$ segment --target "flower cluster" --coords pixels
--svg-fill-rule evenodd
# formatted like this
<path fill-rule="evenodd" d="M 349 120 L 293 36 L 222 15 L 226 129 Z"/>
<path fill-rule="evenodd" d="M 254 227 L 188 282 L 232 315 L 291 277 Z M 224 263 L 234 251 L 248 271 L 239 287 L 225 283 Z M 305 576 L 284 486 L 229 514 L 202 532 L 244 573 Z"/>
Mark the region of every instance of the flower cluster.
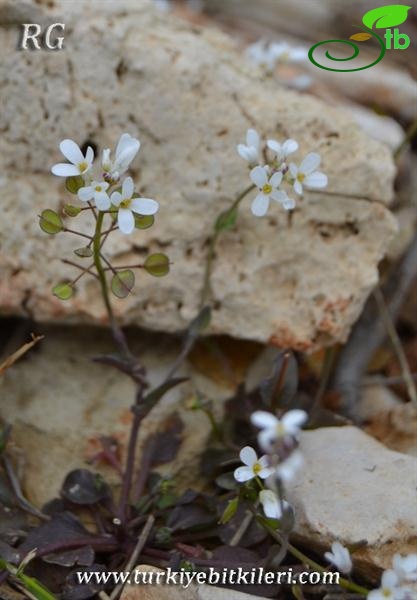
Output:
<path fill-rule="evenodd" d="M 385 570 L 381 578 L 381 584 L 379 588 L 371 591 L 367 596 L 367 600 L 416 600 L 417 594 L 415 590 L 410 588 L 410 584 L 417 582 L 417 554 L 411 554 L 407 556 L 403 556 L 396 554 L 393 558 L 392 569 Z"/>
<path fill-rule="evenodd" d="M 55 164 L 51 170 L 54 175 L 62 177 L 82 177 L 82 182 L 77 193 L 79 200 L 96 207 L 100 211 L 110 211 L 117 212 L 117 220 L 120 231 L 125 234 L 132 233 L 135 227 L 135 214 L 143 216 L 153 215 L 158 211 L 159 205 L 154 199 L 140 197 L 135 191 L 133 180 L 129 177 L 125 178 L 120 189 L 120 181 L 138 152 L 140 148 L 140 141 L 125 133 L 121 135 L 117 145 L 114 160 L 111 159 L 111 149 L 103 149 L 100 174 L 96 178 L 92 175 L 94 156 L 93 148 L 89 146 L 84 154 L 74 140 L 66 139 L 60 143 L 60 150 L 68 162 Z M 111 187 L 119 187 L 110 194 Z"/>
<path fill-rule="evenodd" d="M 246 48 L 246 55 L 249 61 L 258 66 L 268 74 L 272 74 L 279 64 L 292 63 L 299 63 L 307 60 L 308 56 L 308 52 L 306 48 L 300 47 L 293 47 L 285 42 L 267 42 L 264 40 L 259 40 Z"/>
<path fill-rule="evenodd" d="M 321 189 L 326 187 L 328 182 L 327 176 L 318 170 L 321 162 L 320 154 L 309 152 L 298 167 L 294 162 L 288 162 L 288 157 L 297 151 L 299 146 L 295 140 L 289 139 L 281 143 L 272 139 L 267 140 L 266 148 L 262 148 L 259 134 L 253 129 L 248 129 L 246 137 L 246 144 L 238 144 L 237 149 L 238 153 L 250 166 L 250 178 L 254 187 L 258 188 L 258 193 L 252 202 L 251 207 L 252 213 L 256 216 L 261 217 L 267 214 L 271 201 L 279 202 L 287 211 L 295 208 L 295 200 L 289 196 L 282 186 L 286 184 L 291 187 L 296 194 L 302 196 L 304 188 L 315 189 Z M 263 165 L 263 158 L 267 158 L 267 163 Z"/>
<path fill-rule="evenodd" d="M 262 488 L 259 494 L 259 499 L 265 514 L 268 518 L 280 519 L 285 511 L 289 509 L 289 505 L 281 496 L 282 485 L 292 480 L 303 464 L 303 458 L 301 453 L 297 448 L 297 439 L 301 427 L 307 419 L 307 415 L 304 411 L 296 409 L 288 412 L 280 419 L 273 414 L 265 411 L 256 411 L 251 418 L 252 423 L 259 428 L 258 443 L 260 447 L 266 454 L 258 458 L 254 449 L 248 446 L 242 449 L 240 453 L 240 458 L 244 466 L 238 467 L 234 472 L 234 476 L 237 482 L 245 483 L 253 479 L 257 480 Z M 265 489 L 261 480 L 265 480 L 269 489 Z"/>

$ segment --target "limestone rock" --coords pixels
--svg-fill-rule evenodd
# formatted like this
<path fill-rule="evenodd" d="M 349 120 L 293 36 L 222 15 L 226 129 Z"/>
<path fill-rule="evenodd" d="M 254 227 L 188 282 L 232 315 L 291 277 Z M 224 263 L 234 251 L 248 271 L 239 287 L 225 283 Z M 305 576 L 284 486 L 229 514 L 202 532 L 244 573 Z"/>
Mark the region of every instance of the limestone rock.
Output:
<path fill-rule="evenodd" d="M 356 569 L 379 577 L 378 568 L 386 569 L 390 567 L 393 555 L 397 552 L 407 554 L 414 551 L 417 537 L 416 502 L 417 464 L 416 458 L 391 451 L 355 427 L 324 428 L 302 433 L 301 445 L 306 461 L 303 476 L 290 488 L 288 496 L 296 510 L 296 531 L 300 539 L 307 539 L 321 552 L 337 539 L 348 546 L 366 540 L 367 545 L 354 553 Z"/>
<path fill-rule="evenodd" d="M 132 170 L 142 192 L 159 200 L 161 209 L 153 228 L 127 237 L 116 233 L 107 250 L 115 264 L 141 261 L 149 252 L 163 249 L 173 262 L 170 276 L 156 280 L 140 271 L 134 294 L 124 301 L 115 301 L 115 311 L 123 322 L 170 332 L 182 329 L 197 312 L 207 251 L 206 244 L 216 217 L 248 183 L 247 169 L 234 149 L 252 125 L 266 137 L 295 137 L 300 143 L 299 159 L 310 150 L 321 153 L 323 169 L 330 178 L 325 193 L 307 193 L 299 203 L 291 221 L 277 205 L 265 219 L 255 219 L 249 211 L 249 199 L 243 202 L 236 229 L 220 237 L 213 275 L 214 310 L 211 331 L 308 351 L 346 338 L 378 276 L 377 267 L 395 230 L 395 221 L 386 206 L 392 198 L 393 163 L 387 148 L 363 134 L 348 116 L 316 99 L 280 88 L 275 82 L 266 82 L 244 62 L 229 39 L 217 31 L 204 30 L 151 10 L 149 3 L 123 1 L 116 3 L 62 2 L 46 14 L 68 24 L 64 51 L 15 52 L 16 28 L 10 27 L 3 32 L 0 84 L 2 99 L 0 153 L 0 194 L 2 199 L 0 275 L 0 311 L 27 314 L 40 321 L 92 322 L 103 323 L 106 317 L 95 280 L 81 280 L 76 297 L 64 304 L 52 297 L 50 288 L 63 278 L 75 276 L 74 268 L 62 265 L 60 258 L 71 258 L 78 241 L 64 234 L 49 238 L 38 229 L 37 216 L 43 208 L 58 208 L 72 199 L 48 169 L 61 158 L 57 149 L 60 139 L 71 137 L 81 144 L 90 141 L 100 150 L 114 145 L 124 130 L 141 138 L 142 148 Z"/>
<path fill-rule="evenodd" d="M 130 407 L 134 398 L 134 386 L 130 379 L 111 368 L 92 363 L 91 357 L 115 351 L 110 335 L 100 329 L 80 328 L 42 328 L 45 338 L 33 352 L 9 369 L 0 380 L 0 394 L 3 400 L 0 417 L 13 426 L 13 443 L 22 450 L 19 454 L 23 457 L 23 482 L 25 493 L 34 504 L 40 506 L 58 494 L 64 478 L 69 471 L 76 468 L 90 468 L 101 471 L 108 481 L 116 485 L 121 482 L 115 470 L 102 464 L 89 467 L 88 462 L 100 449 L 99 438 L 104 435 L 115 439 L 120 445 L 120 460 L 124 461 L 131 420 Z M 221 410 L 221 400 L 230 395 L 230 388 L 219 385 L 190 366 L 184 366 L 183 374 L 192 380 L 168 392 L 142 423 L 139 441 L 139 451 L 147 437 L 154 432 L 163 430 L 174 414 L 178 414 L 184 427 L 180 434 L 180 446 L 174 461 L 157 468 L 161 472 L 178 477 L 180 492 L 199 479 L 199 457 L 205 448 L 211 430 L 208 420 L 202 413 L 189 410 L 188 404 L 197 390 L 213 399 L 215 413 Z M 178 344 L 168 339 L 142 333 L 139 343 L 132 338 L 132 347 L 147 368 L 149 384 L 154 387 L 163 380 L 178 353 Z"/>

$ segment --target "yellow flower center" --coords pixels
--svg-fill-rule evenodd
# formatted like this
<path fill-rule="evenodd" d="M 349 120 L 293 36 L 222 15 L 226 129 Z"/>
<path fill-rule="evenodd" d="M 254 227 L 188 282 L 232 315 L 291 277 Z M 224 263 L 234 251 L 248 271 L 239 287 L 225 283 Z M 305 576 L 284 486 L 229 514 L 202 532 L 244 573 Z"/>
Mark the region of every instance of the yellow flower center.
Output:
<path fill-rule="evenodd" d="M 79 162 L 78 166 L 80 173 L 83 173 L 88 167 L 88 163 L 85 161 L 84 161 L 80 163 Z"/>
<path fill-rule="evenodd" d="M 272 191 L 272 186 L 268 183 L 263 186 L 262 191 L 264 194 L 269 195 Z"/>
<path fill-rule="evenodd" d="M 128 209 L 131 203 L 131 199 L 123 199 L 120 204 L 120 208 L 126 209 L 127 207 Z"/>
<path fill-rule="evenodd" d="M 99 185 L 95 187 L 95 191 L 99 192 L 102 191 L 102 187 Z"/>
<path fill-rule="evenodd" d="M 304 183 L 302 182 L 304 181 L 306 176 L 302 173 L 298 173 L 297 178 L 300 183 Z"/>
<path fill-rule="evenodd" d="M 282 437 L 285 435 L 286 431 L 284 426 L 283 423 L 278 423 L 276 426 L 276 432 L 278 437 Z"/>
<path fill-rule="evenodd" d="M 258 462 L 253 465 L 253 471 L 255 475 L 258 475 L 259 473 L 262 469 L 261 465 Z"/>
<path fill-rule="evenodd" d="M 385 587 L 382 591 L 383 596 L 387 598 L 390 598 L 392 594 L 390 589 L 386 588 Z"/>

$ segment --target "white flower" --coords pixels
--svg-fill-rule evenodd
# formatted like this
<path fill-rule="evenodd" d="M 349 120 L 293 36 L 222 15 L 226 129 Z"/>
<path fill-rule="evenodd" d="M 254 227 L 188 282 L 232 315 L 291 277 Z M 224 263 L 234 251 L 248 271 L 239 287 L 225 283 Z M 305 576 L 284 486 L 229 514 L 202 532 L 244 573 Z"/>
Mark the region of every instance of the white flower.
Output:
<path fill-rule="evenodd" d="M 388 570 L 383 573 L 381 580 L 381 587 L 377 589 L 370 591 L 367 596 L 367 600 L 396 600 L 399 596 L 400 589 L 398 587 L 398 577 L 393 570 Z"/>
<path fill-rule="evenodd" d="M 335 540 L 331 547 L 332 552 L 325 552 L 324 557 L 331 563 L 336 566 L 339 571 L 346 574 L 350 573 L 352 569 L 352 562 L 349 550 L 345 547 L 339 542 Z"/>
<path fill-rule="evenodd" d="M 248 129 L 246 136 L 246 145 L 240 144 L 237 146 L 237 150 L 240 156 L 245 160 L 252 164 L 257 162 L 259 157 L 260 142 L 260 138 L 258 133 L 253 129 Z"/>
<path fill-rule="evenodd" d="M 142 215 L 153 215 L 158 211 L 159 205 L 155 200 L 147 198 L 137 197 L 133 197 L 134 189 L 133 181 L 131 177 L 127 177 L 123 182 L 121 193 L 117 191 L 113 192 L 111 196 L 111 203 L 115 206 L 119 208 L 118 213 L 118 224 L 119 228 L 124 234 L 131 234 L 135 226 L 134 213 Z"/>
<path fill-rule="evenodd" d="M 123 133 L 120 138 L 116 148 L 116 156 L 114 161 L 111 160 L 110 155 L 110 149 L 104 149 L 102 155 L 102 166 L 107 178 L 111 179 L 113 181 L 117 181 L 120 177 L 128 168 L 130 164 L 135 157 L 140 148 L 140 141 L 126 133 Z"/>
<path fill-rule="evenodd" d="M 281 163 L 291 154 L 297 151 L 299 146 L 297 142 L 292 139 L 288 139 L 282 144 L 275 140 L 271 139 L 267 141 L 267 146 L 273 151 L 276 156 L 279 163 Z"/>
<path fill-rule="evenodd" d="M 303 186 L 310 188 L 315 188 L 319 189 L 327 186 L 328 180 L 327 176 L 323 173 L 316 170 L 319 166 L 321 161 L 319 154 L 315 153 L 309 153 L 304 159 L 298 168 L 293 162 L 289 166 L 290 173 L 294 180 L 294 191 L 301 196 L 303 192 Z"/>
<path fill-rule="evenodd" d="M 308 56 L 308 49 L 301 47 L 291 47 L 288 43 L 284 42 L 280 43 L 276 42 L 270 43 L 270 53 L 276 63 L 280 62 L 285 63 L 292 63 L 301 62 L 307 60 Z"/>
<path fill-rule="evenodd" d="M 395 554 L 393 558 L 393 569 L 401 581 L 412 582 L 417 581 L 417 554 L 411 554 L 404 557 L 399 554 Z"/>
<path fill-rule="evenodd" d="M 296 450 L 285 460 L 278 465 L 275 470 L 277 476 L 285 483 L 289 482 L 293 480 L 297 472 L 300 470 L 304 463 L 304 459 L 302 453 L 298 450 Z"/>
<path fill-rule="evenodd" d="M 284 500 L 281 502 L 277 495 L 271 490 L 262 490 L 259 494 L 259 499 L 264 511 L 265 515 L 269 518 L 276 519 L 280 519 L 283 514 L 283 509 L 285 510 L 290 507 L 289 503 Z"/>
<path fill-rule="evenodd" d="M 110 199 L 106 191 L 109 187 L 109 183 L 102 181 L 92 181 L 90 185 L 83 187 L 78 190 L 78 198 L 82 201 L 86 202 L 94 199 L 96 205 L 98 209 L 102 211 L 110 209 Z"/>
<path fill-rule="evenodd" d="M 258 440 L 261 447 L 266 451 L 270 449 L 272 444 L 279 439 L 284 439 L 290 437 L 295 436 L 299 433 L 300 428 L 307 419 L 307 413 L 299 408 L 286 412 L 280 420 L 271 413 L 264 411 L 257 411 L 251 415 L 251 422 L 262 430 L 258 436 Z"/>
<path fill-rule="evenodd" d="M 61 142 L 59 146 L 62 153 L 69 163 L 59 163 L 54 165 L 51 169 L 52 173 L 57 176 L 66 177 L 82 175 L 89 171 L 91 169 L 94 158 L 94 150 L 89 146 L 84 157 L 78 145 L 72 140 L 66 139 Z"/>
<path fill-rule="evenodd" d="M 276 66 L 277 60 L 274 52 L 271 52 L 271 46 L 263 40 L 259 40 L 246 48 L 246 54 L 249 60 L 254 64 L 264 69 L 267 73 L 272 74 Z"/>
<path fill-rule="evenodd" d="M 278 189 L 278 188 L 282 181 L 283 175 L 281 172 L 276 172 L 269 179 L 266 169 L 260 166 L 256 166 L 251 170 L 250 175 L 251 180 L 258 188 L 260 193 L 255 198 L 252 202 L 251 207 L 252 213 L 256 216 L 262 217 L 267 213 L 270 201 L 273 200 L 280 203 L 287 210 L 293 209 L 295 205 L 294 201 L 288 197 L 286 193 Z"/>
<path fill-rule="evenodd" d="M 237 468 L 234 472 L 234 478 L 241 483 L 248 481 L 256 477 L 260 477 L 261 479 L 265 479 L 273 473 L 273 469 L 268 467 L 268 460 L 266 455 L 258 459 L 256 452 L 252 447 L 246 446 L 241 451 L 239 456 L 242 462 L 245 466 Z"/>

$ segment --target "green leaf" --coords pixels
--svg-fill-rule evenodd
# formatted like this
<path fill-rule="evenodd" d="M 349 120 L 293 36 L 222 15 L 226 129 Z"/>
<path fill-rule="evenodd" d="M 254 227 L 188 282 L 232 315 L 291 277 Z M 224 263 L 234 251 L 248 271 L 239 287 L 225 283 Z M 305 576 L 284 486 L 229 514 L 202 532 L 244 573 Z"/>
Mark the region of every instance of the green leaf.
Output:
<path fill-rule="evenodd" d="M 62 220 L 58 213 L 50 209 L 42 210 L 39 223 L 40 227 L 45 233 L 53 235 L 58 233 L 62 231 L 64 227 Z"/>
<path fill-rule="evenodd" d="M 61 283 L 57 285 L 52 289 L 53 295 L 60 299 L 60 300 L 64 300 L 64 301 L 69 299 L 73 296 L 74 292 L 74 288 L 72 287 L 71 283 L 67 282 L 63 283 Z"/>
<path fill-rule="evenodd" d="M 238 214 L 238 211 L 236 207 L 227 210 L 220 214 L 216 221 L 215 226 L 215 230 L 218 232 L 228 230 L 235 226 Z"/>
<path fill-rule="evenodd" d="M 68 191 L 73 194 L 77 194 L 78 190 L 83 187 L 85 186 L 85 184 L 83 179 L 80 175 L 78 176 L 74 176 L 66 178 L 65 184 Z"/>
<path fill-rule="evenodd" d="M 161 253 L 156 253 L 147 257 L 144 266 L 145 270 L 150 274 L 157 277 L 165 276 L 169 271 L 169 259 L 165 254 Z"/>
<path fill-rule="evenodd" d="M 366 27 L 371 29 L 374 26 L 379 29 L 395 27 L 405 22 L 407 18 L 411 6 L 401 5 L 395 4 L 376 8 L 367 12 L 364 16 L 362 20 Z"/>
<path fill-rule="evenodd" d="M 203 330 L 204 331 L 210 325 L 211 319 L 211 310 L 210 306 L 204 306 L 201 310 L 197 316 L 192 320 L 188 328 L 187 336 L 191 338 L 197 338 Z"/>
<path fill-rule="evenodd" d="M 70 204 L 66 204 L 63 209 L 64 212 L 67 216 L 72 217 L 76 217 L 81 211 L 81 207 L 78 207 Z"/>
<path fill-rule="evenodd" d="M 134 273 L 129 269 L 121 271 L 114 275 L 111 281 L 111 289 L 114 295 L 119 298 L 123 298 L 127 297 L 133 288 L 135 283 L 135 277 Z"/>
<path fill-rule="evenodd" d="M 91 248 L 87 246 L 86 247 L 82 247 L 74 250 L 74 253 L 78 256 L 82 258 L 91 257 L 93 254 L 93 252 Z"/>
<path fill-rule="evenodd" d="M 229 501 L 227 506 L 223 513 L 221 518 L 220 521 L 221 524 L 225 524 L 229 522 L 235 515 L 237 511 L 239 503 L 239 499 L 240 498 L 236 497 L 235 498 Z"/>
<path fill-rule="evenodd" d="M 154 216 L 152 215 L 143 215 L 134 214 L 135 224 L 135 228 L 140 229 L 146 229 L 151 227 L 154 223 Z"/>

